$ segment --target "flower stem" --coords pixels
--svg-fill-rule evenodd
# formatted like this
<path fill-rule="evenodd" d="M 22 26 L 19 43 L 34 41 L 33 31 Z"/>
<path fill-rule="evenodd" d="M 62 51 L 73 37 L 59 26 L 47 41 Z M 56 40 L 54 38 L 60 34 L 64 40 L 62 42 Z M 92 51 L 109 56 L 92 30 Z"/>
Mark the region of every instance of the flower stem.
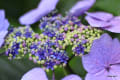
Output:
<path fill-rule="evenodd" d="M 53 71 L 52 80 L 55 80 L 55 73 L 53 69 Z"/>

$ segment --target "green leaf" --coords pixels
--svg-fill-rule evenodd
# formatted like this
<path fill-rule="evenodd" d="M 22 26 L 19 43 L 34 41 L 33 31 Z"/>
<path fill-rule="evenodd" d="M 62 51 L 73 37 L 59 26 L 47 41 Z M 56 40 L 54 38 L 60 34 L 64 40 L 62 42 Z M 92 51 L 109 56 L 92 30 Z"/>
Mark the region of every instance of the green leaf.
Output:
<path fill-rule="evenodd" d="M 7 56 L 0 56 L 0 80 L 20 80 L 21 78 L 26 72 L 35 67 L 38 67 L 40 65 L 35 64 L 31 61 L 29 61 L 29 60 L 24 58 L 19 60 L 9 60 L 8 61 Z"/>
<path fill-rule="evenodd" d="M 81 57 L 77 56 L 73 58 L 69 63 L 69 65 L 73 72 L 79 75 L 84 78 L 86 74 L 86 72 L 83 67 L 81 59 Z"/>
<path fill-rule="evenodd" d="M 96 4 L 94 6 L 93 11 L 102 11 L 109 12 L 117 16 L 120 15 L 120 0 L 96 0 Z"/>
<path fill-rule="evenodd" d="M 65 52 L 66 50 L 68 57 L 69 55 L 69 58 L 73 55 L 72 46 L 67 46 Z"/>
<path fill-rule="evenodd" d="M 60 14 L 61 12 L 64 16 L 66 12 L 69 11 L 70 7 L 71 9 L 73 5 L 78 1 L 80 0 L 60 0 L 57 6 L 57 8 Z"/>
<path fill-rule="evenodd" d="M 55 76 L 55 80 L 60 80 L 66 76 L 67 75 L 68 75 L 67 71 L 62 67 L 58 67 L 54 70 Z M 53 72 L 54 71 L 49 70 L 51 71 L 47 72 L 47 77 L 48 75 L 49 80 L 52 80 Z"/>
<path fill-rule="evenodd" d="M 41 29 L 39 27 L 39 22 L 35 22 L 37 23 L 31 25 L 32 30 L 37 33 L 39 34 L 42 33 Z"/>

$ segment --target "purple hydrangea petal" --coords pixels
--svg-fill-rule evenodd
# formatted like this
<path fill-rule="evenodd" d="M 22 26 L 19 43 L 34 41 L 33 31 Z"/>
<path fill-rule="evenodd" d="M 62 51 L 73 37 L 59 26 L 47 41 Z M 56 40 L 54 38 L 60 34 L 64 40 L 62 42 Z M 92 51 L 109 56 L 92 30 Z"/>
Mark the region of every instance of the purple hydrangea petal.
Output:
<path fill-rule="evenodd" d="M 104 12 L 96 12 L 92 13 L 86 12 L 87 16 L 85 18 L 91 26 L 96 27 L 105 27 L 101 29 L 104 29 L 112 32 L 119 33 L 120 33 L 120 16 L 115 17 L 114 18 L 112 14 Z"/>
<path fill-rule="evenodd" d="M 41 1 L 43 2 L 39 3 L 38 8 L 43 9 L 41 8 L 45 8 L 50 11 L 51 11 L 55 9 L 57 4 L 59 1 L 60 0 L 43 0 Z"/>
<path fill-rule="evenodd" d="M 89 54 L 84 56 L 83 57 L 82 59 L 84 68 L 88 71 L 87 72 L 94 74 L 104 69 L 104 65 L 103 67 L 104 63 L 98 60 L 97 61 L 97 57 Z"/>
<path fill-rule="evenodd" d="M 0 31 L 3 27 L 3 26 L 5 18 L 5 11 L 4 10 L 0 10 Z"/>
<path fill-rule="evenodd" d="M 0 10 L 0 27 L 5 18 L 5 11 L 4 10 Z"/>
<path fill-rule="evenodd" d="M 4 41 L 4 39 L 0 39 L 0 47 L 1 47 Z"/>
<path fill-rule="evenodd" d="M 5 19 L 3 23 L 4 23 L 2 29 L 3 30 L 7 30 L 10 24 L 9 23 L 7 19 Z"/>
<path fill-rule="evenodd" d="M 9 26 L 9 23 L 7 19 L 5 19 L 5 11 L 4 10 L 0 10 L 0 47 L 1 49 L 3 42 L 4 44 L 4 39 L 8 32 L 7 30 Z"/>
<path fill-rule="evenodd" d="M 83 56 L 82 60 L 83 62 L 83 64 L 88 73 L 85 80 L 119 80 L 120 78 L 120 59 L 119 61 L 120 57 L 120 41 L 119 43 L 118 39 L 111 40 L 113 39 L 107 34 L 103 34 L 100 39 L 95 40 L 92 45 L 90 53 L 87 55 Z"/>
<path fill-rule="evenodd" d="M 93 17 L 90 16 L 86 16 L 85 18 L 92 27 L 105 27 L 110 25 L 108 22 L 102 21 Z"/>
<path fill-rule="evenodd" d="M 112 66 L 110 72 L 108 72 L 104 70 L 101 71 L 101 72 L 94 74 L 92 74 L 88 73 L 85 79 L 86 80 L 119 80 L 120 78 L 120 65 L 116 65 L 118 66 Z"/>
<path fill-rule="evenodd" d="M 29 25 L 34 23 L 39 20 L 40 20 L 40 18 L 46 15 L 51 12 L 51 11 L 55 9 L 56 5 L 59 0 L 42 0 L 38 6 L 39 7 L 28 12 L 22 16 L 20 17 L 19 22 L 24 25 Z"/>
<path fill-rule="evenodd" d="M 112 38 L 107 34 L 103 34 L 100 39 L 95 40 L 93 43 L 89 54 L 82 57 L 83 64 L 84 68 L 88 71 L 86 72 L 92 73 L 96 73 L 104 69 L 105 67 L 105 66 L 109 65 L 109 63 L 110 59 L 109 59 L 112 46 L 113 46 L 112 43 Z"/>
<path fill-rule="evenodd" d="M 9 26 L 9 23 L 7 19 L 5 19 L 5 11 L 4 10 L 0 10 L 0 31 L 3 30 L 7 30 Z"/>
<path fill-rule="evenodd" d="M 105 48 L 105 45 L 107 49 L 108 46 L 108 49 L 110 45 L 112 45 L 113 40 L 112 39 L 108 34 L 104 33 L 105 34 L 101 35 L 102 36 L 98 39 L 94 40 L 93 44 L 92 45 L 90 53 L 91 52 L 96 54 L 96 53 L 100 52 L 97 50 L 101 49 L 99 48 Z M 102 46 L 103 46 L 104 47 L 102 47 Z M 99 53 L 99 54 L 100 54 L 101 53 Z M 98 52 L 97 52 L 97 51 L 98 51 Z"/>
<path fill-rule="evenodd" d="M 97 1 L 95 0 L 82 0 L 81 2 L 81 0 L 77 2 L 70 10 L 70 14 L 74 15 L 75 16 L 79 16 L 85 12 L 90 8 L 92 7 L 92 5 Z"/>
<path fill-rule="evenodd" d="M 120 78 L 120 64 L 116 65 L 111 66 L 111 70 L 109 74 L 111 76 L 115 76 L 115 80 L 119 80 Z"/>
<path fill-rule="evenodd" d="M 111 13 L 101 12 L 94 12 L 92 13 L 86 12 L 87 16 L 93 17 L 94 19 L 104 21 L 108 21 L 113 18 L 113 15 Z"/>
<path fill-rule="evenodd" d="M 111 25 L 105 28 L 103 29 L 105 29 L 112 32 L 119 33 L 120 33 L 120 16 L 114 18 L 108 23 Z"/>
<path fill-rule="evenodd" d="M 112 47 L 111 51 L 110 64 L 115 64 L 120 63 L 120 44 L 119 40 L 115 38 L 113 41 L 113 47 L 112 45 L 113 49 Z"/>
<path fill-rule="evenodd" d="M 70 75 L 65 77 L 61 80 L 83 80 L 77 75 Z"/>
<path fill-rule="evenodd" d="M 0 34 L 0 39 L 4 39 L 8 32 L 7 30 L 5 31 L 1 31 Z"/>
<path fill-rule="evenodd" d="M 21 80 L 48 80 L 48 79 L 44 70 L 40 68 L 33 68 L 33 69 L 24 74 Z"/>
<path fill-rule="evenodd" d="M 107 72 L 104 70 L 96 74 L 92 74 L 88 73 L 85 78 L 85 80 L 113 80 L 110 76 L 109 78 L 108 72 Z"/>
<path fill-rule="evenodd" d="M 19 22 L 24 25 L 29 25 L 34 23 L 40 19 L 41 17 L 42 15 L 43 17 L 43 13 L 37 9 L 34 9 L 30 11 L 25 14 L 19 18 Z"/>

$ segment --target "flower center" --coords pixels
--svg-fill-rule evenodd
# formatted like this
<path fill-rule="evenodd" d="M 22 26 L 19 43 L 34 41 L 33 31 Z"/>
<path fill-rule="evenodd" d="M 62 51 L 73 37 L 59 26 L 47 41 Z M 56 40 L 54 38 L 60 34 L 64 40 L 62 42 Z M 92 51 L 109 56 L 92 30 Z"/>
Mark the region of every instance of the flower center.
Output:
<path fill-rule="evenodd" d="M 110 66 L 109 66 L 105 68 L 109 73 L 110 70 Z"/>

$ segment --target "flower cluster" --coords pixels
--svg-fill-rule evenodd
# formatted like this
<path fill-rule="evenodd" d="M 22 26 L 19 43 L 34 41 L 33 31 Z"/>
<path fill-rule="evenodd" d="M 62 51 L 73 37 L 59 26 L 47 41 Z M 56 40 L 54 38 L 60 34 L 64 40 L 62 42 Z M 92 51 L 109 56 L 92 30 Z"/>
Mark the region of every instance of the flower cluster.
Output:
<path fill-rule="evenodd" d="M 58 43 L 53 41 L 48 37 L 43 34 L 38 34 L 32 31 L 33 30 L 29 27 L 19 27 L 19 29 L 15 28 L 14 29 L 9 31 L 9 33 L 10 33 L 6 39 L 6 43 L 5 45 L 6 51 L 6 55 L 10 57 L 7 58 L 12 59 L 19 59 L 23 57 L 28 54 L 29 55 L 29 59 L 34 61 L 34 63 L 42 64 L 43 68 L 44 66 L 47 71 L 49 69 L 54 70 L 55 67 L 57 67 L 57 65 L 65 66 L 67 64 L 68 56 L 66 54 L 65 50 L 63 50 L 58 47 L 59 45 Z"/>
<path fill-rule="evenodd" d="M 18 27 L 20 28 L 16 28 L 12 29 L 12 27 L 9 31 L 9 35 L 7 36 L 5 46 L 4 46 L 7 50 L 6 51 L 6 55 L 9 56 L 9 59 L 14 59 L 12 58 L 17 59 L 18 59 L 22 57 L 22 55 L 23 57 L 25 53 L 26 54 L 28 50 L 28 44 L 29 46 L 32 42 L 32 40 L 34 40 L 35 37 L 33 37 L 35 34 L 32 30 L 33 29 L 31 29 L 27 27 L 23 28 L 25 27 Z M 32 39 L 30 38 L 34 38 L 33 39 Z"/>
<path fill-rule="evenodd" d="M 35 43 L 34 43 L 30 46 L 30 50 L 29 50 L 31 54 L 29 54 L 29 59 L 34 61 L 34 63 L 42 64 L 43 66 L 43 68 L 44 66 L 46 70 L 50 70 L 48 69 L 54 70 L 55 67 L 56 69 L 57 65 L 65 66 L 67 64 L 67 60 L 69 59 L 65 51 L 66 50 L 61 50 L 58 46 L 57 48 L 58 44 L 58 43 L 48 40 L 50 39 L 42 40 L 45 38 L 41 38 L 41 40 Z"/>
<path fill-rule="evenodd" d="M 43 34 L 51 38 L 52 40 L 57 41 L 62 49 L 66 49 L 68 45 L 69 47 L 71 44 L 73 52 L 76 55 L 81 55 L 81 53 L 84 54 L 85 52 L 89 52 L 91 45 L 93 41 L 94 40 L 99 38 L 102 33 L 103 32 L 99 29 L 90 27 L 91 26 L 86 26 L 82 24 L 81 23 L 79 19 L 77 17 L 73 16 L 69 16 L 63 17 L 59 14 L 59 15 L 54 14 L 52 17 L 47 16 L 43 17 L 41 21 L 40 22 L 39 28 L 40 26 L 40 28 L 43 32 Z"/>
<path fill-rule="evenodd" d="M 69 58 L 66 51 L 67 47 L 72 46 L 71 50 L 72 50 L 73 55 L 78 56 L 84 55 L 84 53 L 89 52 L 90 48 L 93 41 L 94 40 L 99 38 L 102 32 L 101 30 L 96 28 L 96 29 L 89 26 L 84 26 L 86 25 L 81 24 L 80 20 L 76 17 L 72 16 L 68 16 L 64 17 L 59 14 L 58 14 L 54 13 L 56 14 L 52 14 L 51 13 L 52 17 L 48 16 L 43 17 L 40 22 L 40 24 L 39 26 L 42 32 L 41 34 L 38 34 L 33 31 L 32 30 L 30 27 L 24 27 L 14 28 L 9 30 L 9 34 L 7 38 L 6 37 L 6 42 L 5 46 L 6 50 L 6 55 L 9 56 L 9 59 L 19 59 L 25 56 L 25 55 L 29 55 L 29 59 L 33 61 L 35 63 L 37 63 L 41 65 L 47 70 L 51 69 L 52 70 L 58 66 L 64 66 L 66 65 Z"/>

